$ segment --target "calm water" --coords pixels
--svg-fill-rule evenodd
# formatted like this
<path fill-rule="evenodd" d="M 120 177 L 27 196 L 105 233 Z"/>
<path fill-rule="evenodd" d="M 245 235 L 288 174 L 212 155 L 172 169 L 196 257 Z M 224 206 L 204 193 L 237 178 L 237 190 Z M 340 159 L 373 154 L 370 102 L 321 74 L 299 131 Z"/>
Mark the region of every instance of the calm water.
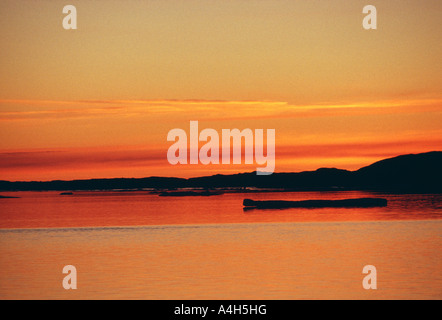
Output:
<path fill-rule="evenodd" d="M 389 206 L 385 208 L 355 209 L 299 209 L 242 211 L 242 201 L 245 197 L 255 199 L 331 199 L 374 196 L 370 194 L 357 192 L 232 194 L 210 197 L 165 198 L 140 192 L 91 192 L 77 193 L 73 196 L 59 196 L 59 192 L 22 193 L 1 193 L 20 197 L 20 199 L 0 199 L 0 299 L 18 298 L 101 299 L 113 298 L 152 299 L 310 299 L 326 298 L 371 299 L 442 299 L 442 195 L 374 195 L 389 198 Z M 76 265 L 78 273 L 78 291 L 67 291 L 62 288 L 62 267 L 69 264 Z M 369 291 L 362 289 L 362 267 L 369 264 L 376 266 L 378 271 L 378 291 Z"/>

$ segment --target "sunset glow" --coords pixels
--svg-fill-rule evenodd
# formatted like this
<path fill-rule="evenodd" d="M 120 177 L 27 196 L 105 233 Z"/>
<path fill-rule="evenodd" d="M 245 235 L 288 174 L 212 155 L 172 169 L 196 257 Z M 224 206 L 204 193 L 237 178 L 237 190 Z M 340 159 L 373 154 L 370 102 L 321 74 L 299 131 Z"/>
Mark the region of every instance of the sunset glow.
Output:
<path fill-rule="evenodd" d="M 142 314 L 157 319 L 223 317 L 273 319 L 296 318 L 300 313 L 293 300 L 441 300 L 442 294 L 442 56 L 441 0 L 72 0 L 0 0 L 0 300 L 147 300 Z"/>
<path fill-rule="evenodd" d="M 424 4 L 374 1 L 382 15 L 380 30 L 369 32 L 361 28 L 361 1 L 330 1 L 320 6 L 307 1 L 250 2 L 246 1 L 185 1 L 107 1 L 105 6 L 99 1 L 74 1 L 81 18 L 78 30 L 71 32 L 60 28 L 62 1 L 2 1 L 0 27 L 1 47 L 0 74 L 0 180 L 36 180 L 163 176 L 187 177 L 255 170 L 251 165 L 209 166 L 198 165 L 172 166 L 167 161 L 167 132 L 174 128 L 188 129 L 190 120 L 199 120 L 201 128 L 276 129 L 276 172 L 314 170 L 320 167 L 336 167 L 353 170 L 387 157 L 442 149 L 442 82 L 440 32 L 440 1 L 428 1 Z"/>

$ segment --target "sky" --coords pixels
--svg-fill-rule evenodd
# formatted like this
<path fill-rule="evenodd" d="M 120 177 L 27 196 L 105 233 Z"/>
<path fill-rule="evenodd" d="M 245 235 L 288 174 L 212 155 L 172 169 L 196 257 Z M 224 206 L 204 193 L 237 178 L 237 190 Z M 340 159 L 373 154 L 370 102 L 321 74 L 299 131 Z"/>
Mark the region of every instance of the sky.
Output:
<path fill-rule="evenodd" d="M 172 144 L 166 140 L 168 131 L 179 127 L 189 132 L 189 121 L 198 120 L 201 128 L 276 129 L 276 172 L 314 170 L 320 167 L 335 167 L 353 170 L 385 158 L 402 154 L 442 150 L 442 29 L 440 23 L 441 2 L 430 0 L 351 1 L 341 0 L 318 1 L 296 0 L 135 0 L 115 1 L 1 0 L 0 9 L 0 180 L 38 180 L 162 176 L 188 177 L 255 170 L 256 166 L 236 165 L 170 165 L 167 161 L 167 150 Z M 368 4 L 375 5 L 378 12 L 378 30 L 364 30 L 362 8 Z M 76 5 L 78 17 L 78 30 L 64 30 L 62 9 L 67 4 Z"/>

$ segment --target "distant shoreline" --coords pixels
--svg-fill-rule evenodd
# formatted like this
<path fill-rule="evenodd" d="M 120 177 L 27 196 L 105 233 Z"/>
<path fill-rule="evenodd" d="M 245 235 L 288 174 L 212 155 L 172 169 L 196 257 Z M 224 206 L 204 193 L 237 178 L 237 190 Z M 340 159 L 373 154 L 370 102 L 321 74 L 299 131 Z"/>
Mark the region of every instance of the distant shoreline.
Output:
<path fill-rule="evenodd" d="M 379 161 L 355 171 L 351 171 L 333 168 L 321 168 L 315 171 L 309 171 L 294 173 L 276 173 L 266 176 L 259 176 L 253 172 L 228 175 L 215 175 L 188 179 L 184 178 L 159 177 L 135 178 L 96 179 L 65 181 L 53 181 L 41 182 L 37 181 L 23 182 L 0 181 L 0 192 L 21 191 L 105 191 L 114 190 L 125 191 L 136 190 L 141 191 L 147 189 L 153 191 L 174 190 L 186 188 L 193 189 L 230 189 L 234 192 L 264 192 L 259 190 L 296 191 L 378 191 L 400 193 L 442 193 L 442 150 L 425 153 L 404 155 Z"/>

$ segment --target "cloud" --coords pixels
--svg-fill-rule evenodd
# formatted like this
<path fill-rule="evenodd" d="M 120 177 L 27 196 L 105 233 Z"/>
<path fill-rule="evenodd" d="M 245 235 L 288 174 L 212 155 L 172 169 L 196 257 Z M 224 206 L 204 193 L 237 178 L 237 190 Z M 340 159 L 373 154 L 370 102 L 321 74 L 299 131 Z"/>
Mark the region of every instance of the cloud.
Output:
<path fill-rule="evenodd" d="M 240 165 L 236 166 L 219 166 L 188 165 L 172 166 L 167 161 L 167 149 L 170 143 L 163 146 L 129 146 L 82 148 L 62 148 L 46 149 L 12 150 L 0 152 L 0 179 L 9 180 L 16 177 L 20 180 L 26 180 L 30 176 L 45 180 L 56 179 L 60 177 L 84 178 L 132 176 L 142 177 L 153 175 L 176 176 L 185 176 L 189 177 L 207 174 L 253 171 L 255 166 Z M 276 151 L 276 172 L 289 171 L 314 170 L 320 167 L 339 167 L 345 169 L 356 169 L 382 159 L 408 153 L 418 153 L 442 149 L 441 139 L 420 137 L 413 139 L 404 136 L 404 139 L 380 141 L 374 140 L 357 142 L 352 140 L 335 142 L 331 140 L 319 143 L 301 144 L 277 144 Z"/>
<path fill-rule="evenodd" d="M 2 152 L 0 154 L 0 169 L 7 170 L 31 168 L 36 170 L 46 168 L 54 169 L 57 168 L 63 168 L 67 170 L 72 170 L 84 167 L 94 167 L 98 168 L 102 166 L 113 167 L 113 166 L 152 165 L 167 161 L 164 151 L 157 149 L 149 149 L 146 147 L 135 147 L 126 146 L 122 147 L 75 148 L 69 149 L 59 148 L 61 149 Z"/>
<path fill-rule="evenodd" d="M 93 100 L 71 101 L 15 100 L 0 100 L 0 121 L 38 120 L 119 117 L 167 116 L 184 117 L 194 116 L 201 120 L 213 121 L 224 120 L 259 119 L 313 117 L 356 115 L 407 113 L 438 112 L 442 111 L 442 99 L 423 99 L 419 100 L 401 100 L 353 103 L 331 104 L 297 105 L 279 101 L 233 101 L 211 100 Z"/>
<path fill-rule="evenodd" d="M 277 145 L 276 151 L 277 159 L 289 159 L 293 160 L 300 159 L 310 159 L 349 158 L 376 158 L 381 159 L 398 155 L 410 153 L 417 153 L 442 150 L 442 143 L 440 139 L 434 138 L 429 138 L 425 139 L 398 140 L 376 141 L 363 141 L 357 142 L 353 141 L 343 142 L 335 142 L 298 145 Z"/>

